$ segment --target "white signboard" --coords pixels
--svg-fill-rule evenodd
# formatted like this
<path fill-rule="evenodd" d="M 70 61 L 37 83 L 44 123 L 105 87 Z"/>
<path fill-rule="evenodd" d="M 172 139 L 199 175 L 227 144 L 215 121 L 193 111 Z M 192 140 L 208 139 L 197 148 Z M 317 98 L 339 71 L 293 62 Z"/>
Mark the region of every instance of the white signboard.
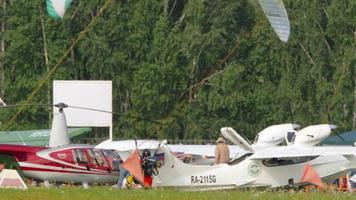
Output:
<path fill-rule="evenodd" d="M 53 104 L 64 103 L 70 106 L 69 108 L 65 108 L 64 112 L 66 116 L 68 126 L 72 126 L 99 127 L 103 127 L 110 126 L 110 139 L 112 134 L 112 114 L 108 113 L 90 110 L 91 109 L 112 112 L 112 81 L 68 81 L 64 80 L 59 81 L 57 80 L 53 82 Z M 54 112 L 58 112 L 58 108 L 54 108 Z M 80 107 L 84 109 L 73 108 L 70 107 Z"/>

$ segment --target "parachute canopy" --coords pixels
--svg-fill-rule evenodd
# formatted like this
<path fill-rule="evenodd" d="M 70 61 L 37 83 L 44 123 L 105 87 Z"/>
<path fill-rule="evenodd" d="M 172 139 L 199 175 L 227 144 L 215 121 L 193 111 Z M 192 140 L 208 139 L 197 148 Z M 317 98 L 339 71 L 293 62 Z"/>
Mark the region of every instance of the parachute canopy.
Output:
<path fill-rule="evenodd" d="M 258 0 L 258 1 L 262 8 L 269 22 L 281 41 L 286 42 L 287 42 L 290 34 L 290 25 L 287 13 L 283 3 L 282 0 Z"/>
<path fill-rule="evenodd" d="M 73 0 L 46 0 L 47 7 L 47 11 L 50 16 L 55 19 L 59 19 L 63 18 L 64 15 L 66 10 L 70 5 L 72 1 Z"/>

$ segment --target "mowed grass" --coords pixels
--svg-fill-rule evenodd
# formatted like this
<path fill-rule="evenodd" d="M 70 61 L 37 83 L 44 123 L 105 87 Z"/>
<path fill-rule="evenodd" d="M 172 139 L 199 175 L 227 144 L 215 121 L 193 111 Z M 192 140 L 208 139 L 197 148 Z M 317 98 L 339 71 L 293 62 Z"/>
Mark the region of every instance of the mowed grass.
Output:
<path fill-rule="evenodd" d="M 0 200 L 75 200 L 79 199 L 86 200 L 126 199 L 131 200 L 140 200 L 144 199 L 151 200 L 193 200 L 197 199 L 210 200 L 227 200 L 231 199 L 236 200 L 251 200 L 255 199 L 262 200 L 266 199 L 281 200 L 330 200 L 356 199 L 356 193 L 324 192 L 297 192 L 275 191 L 251 190 L 242 191 L 240 190 L 216 191 L 206 191 L 202 192 L 192 191 L 186 191 L 171 189 L 152 189 L 148 190 L 138 189 L 133 189 L 129 190 L 125 189 L 121 190 L 108 187 L 94 187 L 89 189 L 85 189 L 80 187 L 73 187 L 71 188 L 56 188 L 52 189 L 40 188 L 31 188 L 25 191 L 13 189 L 0 189 Z"/>

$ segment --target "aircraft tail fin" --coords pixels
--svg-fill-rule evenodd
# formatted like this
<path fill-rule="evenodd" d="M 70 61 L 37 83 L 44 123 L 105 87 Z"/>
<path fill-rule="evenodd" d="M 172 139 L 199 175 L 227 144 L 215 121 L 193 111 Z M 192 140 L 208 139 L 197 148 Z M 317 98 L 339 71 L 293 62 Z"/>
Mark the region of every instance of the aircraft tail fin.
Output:
<path fill-rule="evenodd" d="M 70 141 L 68 136 L 68 132 L 66 118 L 64 113 L 63 111 L 61 112 L 55 113 L 53 117 L 51 133 L 50 134 L 49 146 L 52 147 L 56 147 L 70 144 Z"/>

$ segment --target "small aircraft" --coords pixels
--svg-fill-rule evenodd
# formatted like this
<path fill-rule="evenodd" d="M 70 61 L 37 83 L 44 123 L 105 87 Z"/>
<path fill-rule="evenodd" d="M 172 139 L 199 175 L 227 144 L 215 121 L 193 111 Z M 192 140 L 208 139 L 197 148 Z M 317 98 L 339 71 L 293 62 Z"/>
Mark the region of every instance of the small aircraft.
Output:
<path fill-rule="evenodd" d="M 175 156 L 186 163 L 193 164 L 212 164 L 214 161 L 213 157 L 215 156 L 215 145 L 211 144 L 203 145 L 195 145 L 173 144 L 167 144 L 167 145 Z M 132 150 L 136 148 L 141 151 L 147 149 L 151 151 L 151 154 L 153 154 L 159 146 L 161 142 L 157 140 L 123 140 L 113 141 L 109 139 L 95 146 L 95 148 L 102 149 L 112 149 L 118 151 L 122 159 L 126 159 Z M 239 155 L 246 153 L 246 151 L 236 145 L 229 145 L 230 153 L 230 158 L 233 158 Z"/>
<path fill-rule="evenodd" d="M 98 183 L 101 184 L 111 184 L 116 183 L 119 174 L 119 170 L 115 163 L 120 161 L 119 155 L 113 151 L 109 150 L 97 149 L 92 145 L 78 144 L 69 144 L 69 139 L 67 133 L 67 127 L 65 117 L 63 110 L 66 106 L 64 103 L 54 105 L 58 107 L 60 112 L 54 115 L 50 137 L 50 147 L 4 144 L 0 144 L 0 154 L 5 154 L 13 157 L 18 164 L 25 177 L 36 180 L 43 181 L 47 187 L 51 181 L 56 182 L 81 183 L 85 188 L 90 184 Z"/>
<path fill-rule="evenodd" d="M 231 140 L 234 145 L 229 145 L 230 155 L 230 159 L 235 159 L 248 153 L 253 149 L 260 149 L 269 147 L 277 145 L 284 141 L 284 135 L 289 132 L 293 132 L 301 126 L 297 124 L 281 124 L 270 126 L 259 132 L 255 140 L 255 142 L 250 148 L 245 145 L 240 145 L 241 141 L 246 141 L 239 136 L 227 134 L 223 134 L 225 138 Z M 175 156 L 186 163 L 192 164 L 197 165 L 195 164 L 201 165 L 202 164 L 209 165 L 214 163 L 215 149 L 215 144 L 199 145 L 170 144 L 169 144 L 165 145 L 173 152 Z M 141 150 L 145 149 L 149 149 L 153 152 L 160 146 L 161 142 L 157 140 L 125 140 L 113 141 L 109 139 L 97 145 L 96 148 L 105 149 L 113 149 L 120 152 L 120 156 L 124 159 L 129 155 L 130 151 L 136 148 L 136 147 Z"/>
<path fill-rule="evenodd" d="M 178 187 L 185 187 L 199 189 L 228 189 L 240 187 L 270 187 L 272 188 L 297 186 L 304 183 L 300 180 L 308 165 L 312 167 L 324 181 L 330 181 L 339 176 L 347 173 L 356 167 L 356 147 L 348 146 L 334 146 L 330 147 L 324 146 L 314 146 L 319 142 L 337 126 L 326 124 L 322 124 L 305 128 L 299 131 L 294 131 L 295 137 L 289 141 L 289 145 L 285 146 L 273 146 L 262 148 L 254 148 L 231 128 L 227 127 L 221 129 L 222 135 L 228 135 L 246 149 L 250 151 L 243 156 L 232 160 L 226 164 L 219 164 L 210 166 L 206 165 L 188 165 L 182 162 L 173 156 L 167 146 L 161 145 L 156 153 L 164 155 L 164 161 L 158 170 L 158 174 L 154 177 L 154 186 L 159 187 L 171 186 Z M 285 137 L 293 134 L 287 133 Z"/>

